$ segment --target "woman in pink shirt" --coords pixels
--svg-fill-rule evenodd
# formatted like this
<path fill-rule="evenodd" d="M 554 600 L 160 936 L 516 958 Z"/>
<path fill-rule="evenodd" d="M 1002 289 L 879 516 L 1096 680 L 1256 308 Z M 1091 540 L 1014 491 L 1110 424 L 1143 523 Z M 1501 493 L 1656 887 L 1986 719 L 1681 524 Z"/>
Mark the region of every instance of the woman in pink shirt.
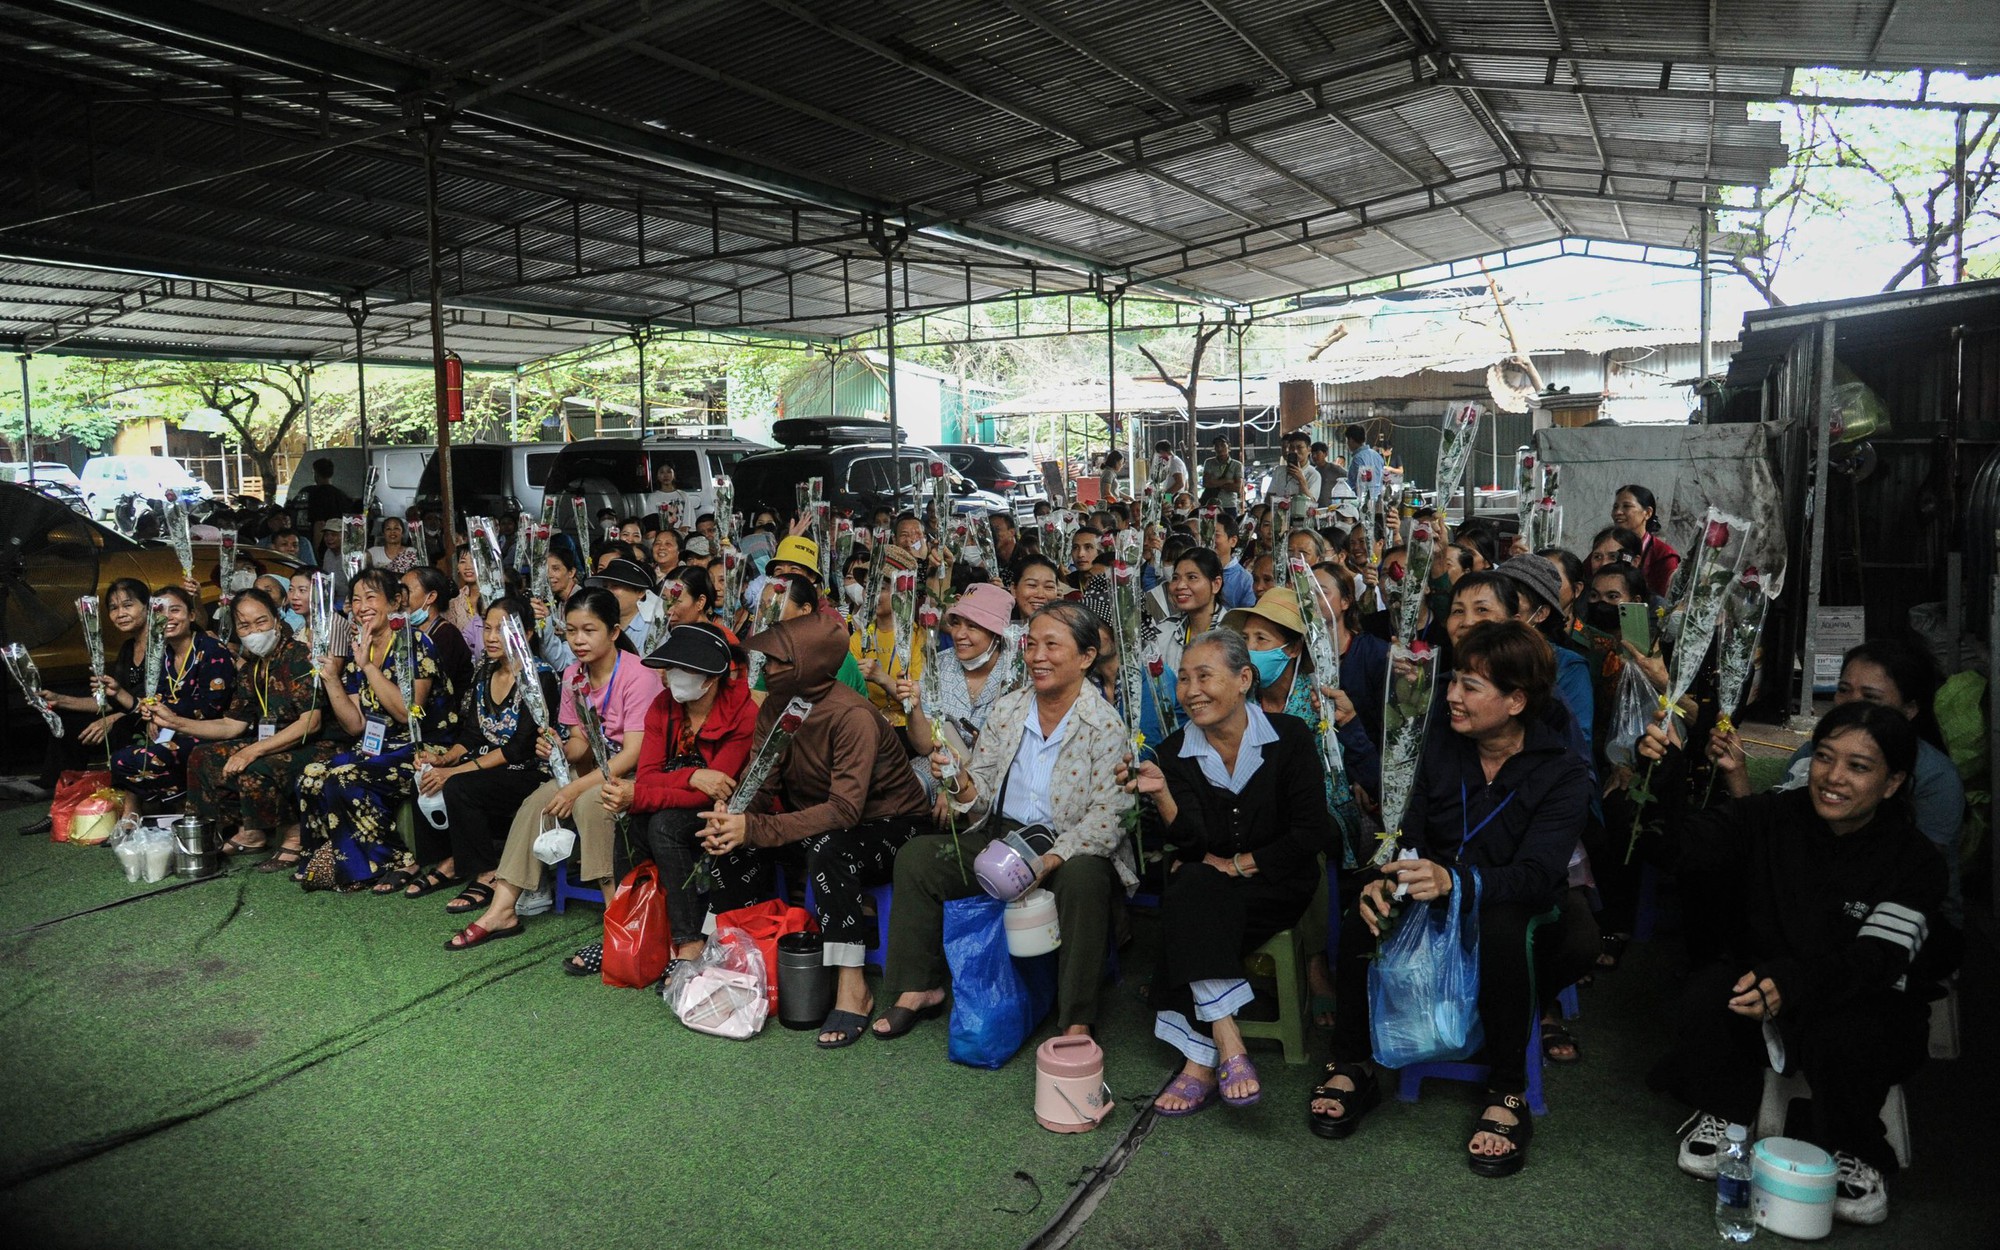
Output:
<path fill-rule="evenodd" d="M 1638 566 L 1652 595 L 1666 598 L 1673 575 L 1681 562 L 1681 555 L 1660 536 L 1661 524 L 1657 516 L 1657 503 L 1653 492 L 1641 485 L 1629 484 L 1619 488 L 1614 497 L 1612 519 L 1614 526 L 1639 534 L 1642 546 Z"/>
<path fill-rule="evenodd" d="M 492 884 L 493 900 L 479 919 L 446 943 L 448 950 L 462 950 L 524 931 L 515 907 L 520 895 L 536 891 L 541 884 L 543 865 L 533 854 L 534 841 L 545 828 L 574 828 L 581 856 L 580 880 L 609 890 L 615 818 L 601 804 L 602 774 L 586 734 L 581 731 L 576 699 L 585 697 L 601 721 L 609 750 L 608 769 L 611 778 L 630 777 L 639 758 L 646 713 L 663 688 L 657 671 L 645 667 L 620 628 L 621 608 L 610 591 L 589 587 L 572 596 L 565 608 L 568 644 L 578 658 L 564 671 L 558 720 L 566 732 L 562 741 L 545 731 L 540 749 L 545 756 L 562 749 L 573 779 L 565 785 L 551 779 L 524 801 L 513 823 Z"/>

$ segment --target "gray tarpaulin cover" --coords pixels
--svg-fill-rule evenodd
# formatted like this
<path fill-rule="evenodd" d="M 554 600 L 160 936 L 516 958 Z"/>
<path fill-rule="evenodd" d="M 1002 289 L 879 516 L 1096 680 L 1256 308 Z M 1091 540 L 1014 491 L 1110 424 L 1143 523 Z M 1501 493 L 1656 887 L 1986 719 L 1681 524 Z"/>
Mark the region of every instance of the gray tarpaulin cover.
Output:
<path fill-rule="evenodd" d="M 1781 497 L 1771 473 L 1767 430 L 1762 424 L 1557 428 L 1538 430 L 1533 438 L 1544 463 L 1561 468 L 1562 545 L 1582 557 L 1597 532 L 1609 524 L 1616 489 L 1631 482 L 1648 487 L 1655 494 L 1664 538 L 1683 554 L 1691 551 L 1709 506 L 1751 520 L 1755 534 L 1749 561 L 1761 570 L 1773 598 L 1783 589 L 1786 549 Z"/>

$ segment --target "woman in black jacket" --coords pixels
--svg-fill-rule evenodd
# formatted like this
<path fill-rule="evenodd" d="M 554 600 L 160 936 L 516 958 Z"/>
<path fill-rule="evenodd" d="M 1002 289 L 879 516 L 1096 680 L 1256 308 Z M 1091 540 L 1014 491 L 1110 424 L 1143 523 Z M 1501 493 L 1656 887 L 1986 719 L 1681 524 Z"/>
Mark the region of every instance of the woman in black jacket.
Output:
<path fill-rule="evenodd" d="M 1815 727 L 1807 785 L 1746 797 L 1690 815 L 1678 831 L 1679 872 L 1706 885 L 1719 913 L 1708 918 L 1724 956 L 1688 978 L 1679 1012 L 1674 1050 L 1654 1071 L 1652 1081 L 1700 1112 L 1680 1148 L 1680 1167 L 1692 1175 L 1712 1179 L 1727 1123 L 1752 1124 L 1758 1112 L 1766 1065 L 1805 1076 L 1813 1092 L 1810 1140 L 1835 1155 L 1840 1165 L 1833 1215 L 1851 1223 L 1874 1224 L 1886 1219 L 1886 1175 L 1898 1168 L 1879 1114 L 1890 1088 L 1906 1079 L 1926 1057 L 1928 1022 L 1920 957 L 1947 888 L 1946 865 L 1916 826 L 1909 796 L 1918 751 L 1915 730 L 1901 710 L 1857 701 L 1835 707 Z M 1670 735 L 1655 725 L 1641 744 L 1642 754 L 1663 755 Z"/>
<path fill-rule="evenodd" d="M 1545 716 L 1554 694 L 1555 662 L 1547 640 L 1524 623 L 1509 621 L 1476 625 L 1455 642 L 1455 667 L 1444 702 L 1449 726 L 1431 724 L 1415 787 L 1402 822 L 1401 845 L 1419 858 L 1394 860 L 1362 888 L 1358 905 L 1344 924 L 1337 975 L 1334 1054 L 1310 1105 L 1312 1128 L 1323 1137 L 1345 1138 L 1380 1099 L 1379 1081 L 1369 1066 L 1352 1059 L 1370 1050 L 1367 964 L 1400 886 L 1407 886 L 1407 903 L 1433 903 L 1480 879 L 1478 1009 L 1487 1045 L 1476 1061 L 1489 1066 L 1487 1103 L 1468 1146 L 1470 1166 L 1480 1175 L 1509 1176 L 1523 1167 L 1533 1126 L 1525 1105 L 1526 1051 L 1535 1006 L 1530 1000 L 1526 930 L 1529 919 L 1556 906 L 1566 886 L 1568 863 L 1583 825 L 1590 795 L 1589 769 Z M 1537 975 L 1565 983 L 1584 969 L 1552 967 L 1563 944 L 1560 921 L 1542 925 L 1536 935 Z"/>
<path fill-rule="evenodd" d="M 1255 702 L 1256 672 L 1241 634 L 1217 628 L 1197 635 L 1181 652 L 1178 691 L 1188 722 L 1160 744 L 1156 762 L 1142 763 L 1129 777 L 1134 791 L 1153 798 L 1174 862 L 1161 899 L 1162 952 L 1152 986 L 1157 1036 L 1180 1049 L 1187 1063 L 1154 1105 L 1162 1116 L 1185 1116 L 1209 1107 L 1218 1095 L 1234 1107 L 1258 1102 L 1262 1090 L 1233 1017 L 1252 997 L 1242 966 L 1244 956 L 1300 919 L 1317 892 L 1320 856 L 1334 845 L 1323 770 L 1311 730 L 1297 717 L 1265 713 Z"/>
<path fill-rule="evenodd" d="M 445 907 L 453 915 L 481 908 L 493 897 L 490 882 L 514 815 L 525 800 L 549 777 L 548 767 L 536 748 L 541 732 L 519 691 L 522 680 L 535 681 L 552 716 L 558 706 L 558 685 L 554 673 L 533 653 L 534 619 L 528 600 L 511 594 L 487 607 L 483 623 L 483 656 L 462 694 L 459 740 L 416 777 L 421 795 L 441 795 L 448 825 L 436 831 L 421 814 L 416 822 L 417 860 L 435 865 L 407 886 L 406 897 L 417 898 L 469 879 L 471 883 Z M 502 646 L 502 622 L 511 614 L 529 644 L 534 673 L 522 674 Z"/>

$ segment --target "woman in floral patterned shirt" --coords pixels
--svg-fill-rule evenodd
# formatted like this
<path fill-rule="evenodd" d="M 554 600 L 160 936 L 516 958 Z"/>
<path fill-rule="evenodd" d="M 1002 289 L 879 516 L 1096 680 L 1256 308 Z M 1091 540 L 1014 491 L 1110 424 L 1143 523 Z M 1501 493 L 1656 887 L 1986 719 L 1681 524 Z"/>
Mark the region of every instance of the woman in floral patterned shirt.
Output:
<path fill-rule="evenodd" d="M 207 740 L 194 748 L 188 766 L 190 796 L 196 814 L 211 822 L 237 825 L 237 830 L 222 846 L 223 855 L 232 855 L 267 849 L 270 832 L 283 828 L 283 848 L 271 862 L 275 868 L 299 862 L 297 811 L 292 793 L 303 769 L 312 756 L 321 715 L 308 648 L 284 623 L 274 602 L 260 589 L 237 592 L 233 606 L 236 634 L 245 650 L 226 716 L 186 727 L 189 735 Z"/>
<path fill-rule="evenodd" d="M 130 690 L 114 678 L 106 684 L 107 693 L 121 705 L 137 711 L 133 737 L 110 757 L 113 783 L 126 793 L 126 816 L 135 816 L 142 801 L 165 798 L 185 787 L 188 756 L 197 739 L 185 730 L 192 722 L 217 718 L 226 710 L 235 677 L 235 660 L 225 645 L 200 629 L 195 620 L 195 601 L 181 586 L 166 586 L 153 593 L 153 602 L 163 604 L 165 649 L 156 684 L 151 691 Z M 145 684 L 142 671 L 137 684 Z"/>
<path fill-rule="evenodd" d="M 395 585 L 387 572 L 369 568 L 356 575 L 351 586 L 349 614 L 355 628 L 351 656 L 329 656 L 321 681 L 332 719 L 357 741 L 328 760 L 307 765 L 297 788 L 308 860 L 295 876 L 308 889 L 353 890 L 378 879 L 396 891 L 407 885 L 414 862 L 395 825 L 396 807 L 412 795 L 417 748 L 410 731 L 413 709 L 429 742 L 448 742 L 452 716 L 428 717 L 440 673 L 427 638 L 414 629 L 415 657 L 406 651 L 401 634 L 389 626 Z M 414 710 L 404 699 L 400 678 L 413 663 Z"/>

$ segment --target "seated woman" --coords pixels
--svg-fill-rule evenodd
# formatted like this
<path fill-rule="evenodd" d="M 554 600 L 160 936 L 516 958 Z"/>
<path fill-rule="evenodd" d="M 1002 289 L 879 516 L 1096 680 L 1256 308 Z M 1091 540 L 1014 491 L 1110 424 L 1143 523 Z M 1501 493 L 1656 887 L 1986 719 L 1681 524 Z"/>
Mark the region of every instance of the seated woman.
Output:
<path fill-rule="evenodd" d="M 1845 654 L 1833 701 L 1835 706 L 1864 701 L 1892 708 L 1910 721 L 1917 738 L 1916 759 L 1908 790 L 1917 830 L 1937 848 L 1947 868 L 1947 892 L 1940 914 L 1956 928 L 1962 921 L 1960 842 L 1964 827 L 1965 794 L 1962 780 L 1946 751 L 1932 705 L 1939 683 L 1936 666 L 1928 653 L 1909 643 L 1891 638 L 1867 641 Z M 1710 756 L 1727 755 L 1730 765 L 1718 770 L 1733 797 L 1750 793 L 1740 738 L 1732 732 L 1711 735 Z M 1806 785 L 1813 753 L 1810 742 L 1794 752 L 1776 789 L 1794 789 Z"/>
<path fill-rule="evenodd" d="M 397 577 L 418 566 L 417 551 L 407 543 L 407 531 L 403 519 L 391 516 L 381 520 L 379 531 L 379 545 L 369 548 L 366 555 L 370 566 L 386 571 Z"/>
<path fill-rule="evenodd" d="M 244 651 L 227 712 L 215 720 L 186 722 L 178 731 L 203 741 L 192 751 L 188 767 L 190 797 L 196 814 L 215 826 L 235 825 L 235 831 L 220 847 L 225 856 L 268 849 L 270 835 L 277 830 L 283 842 L 278 853 L 259 867 L 262 872 L 294 867 L 301 858 L 297 807 L 293 795 L 301 772 L 317 751 L 315 740 L 321 718 L 308 647 L 286 626 L 270 596 L 259 588 L 238 592 L 232 606 L 236 635 Z"/>
<path fill-rule="evenodd" d="M 1674 1021 L 1674 1049 L 1652 1073 L 1652 1082 L 1702 1113 L 1680 1147 L 1679 1166 L 1696 1177 L 1715 1177 L 1726 1123 L 1755 1123 L 1767 1065 L 1805 1076 L 1813 1092 L 1808 1140 L 1834 1154 L 1839 1164 L 1833 1214 L 1848 1223 L 1875 1224 L 1887 1217 L 1886 1181 L 1898 1168 L 1879 1114 L 1891 1087 L 1905 1080 L 1927 1056 L 1928 1010 L 1918 960 L 1946 894 L 1946 868 L 1915 823 L 1909 796 L 1918 753 L 1916 734 L 1903 712 L 1865 700 L 1835 706 L 1814 728 L 1808 784 L 1690 812 L 1675 834 L 1683 870 L 1727 882 L 1719 917 L 1722 958 L 1689 976 Z M 1672 739 L 1666 728 L 1650 727 L 1641 752 L 1656 759 Z"/>
<path fill-rule="evenodd" d="M 1054 561 L 1040 554 L 1016 555 L 1011 567 L 1013 596 L 1015 603 L 1015 619 L 1024 624 L 1048 604 L 1061 598 L 1065 591 L 1059 570 Z"/>
<path fill-rule="evenodd" d="M 164 799 L 186 789 L 188 757 L 199 739 L 189 728 L 193 722 L 220 718 L 227 709 L 236 680 L 236 661 L 226 645 L 198 628 L 195 622 L 193 597 L 181 586 L 166 586 L 152 597 L 165 604 L 165 650 L 156 688 L 134 699 L 135 690 L 144 684 L 143 666 L 130 687 L 114 676 L 107 681 L 106 690 L 116 702 L 137 712 L 130 739 L 110 755 L 112 781 L 125 795 L 124 818 L 135 820 L 143 802 Z"/>
<path fill-rule="evenodd" d="M 1062 942 L 1058 950 L 1057 1027 L 1067 1033 L 1088 1035 L 1096 1020 L 1115 900 L 1137 884 L 1136 863 L 1122 825 L 1132 801 L 1114 777 L 1127 749 L 1126 729 L 1116 712 L 1085 680 L 1098 655 L 1098 622 L 1081 604 L 1055 603 L 1042 608 L 1031 621 L 1024 651 L 1031 686 L 1000 698 L 979 737 L 974 756 L 946 783 L 950 751 L 942 747 L 932 755 L 932 767 L 965 827 L 955 836 L 930 834 L 914 837 L 898 852 L 883 985 L 896 998 L 873 1030 L 883 1040 L 899 1037 L 942 1008 L 947 980 L 942 939 L 944 901 L 979 893 L 970 861 L 989 841 L 1027 825 L 1047 826 L 1055 842 L 1038 867 L 1036 884 L 1055 896 Z"/>
<path fill-rule="evenodd" d="M 751 697 L 734 648 L 722 630 L 704 621 L 680 624 L 644 663 L 661 671 L 665 687 L 647 712 L 639 760 L 634 775 L 605 782 L 600 796 L 604 808 L 614 815 L 631 812 L 634 849 L 658 864 L 676 960 L 697 958 L 704 945 L 705 904 L 692 884 L 702 853 L 699 836 L 704 823 L 701 813 L 729 799 L 750 754 L 758 705 Z M 565 962 L 565 971 L 577 975 L 596 974 L 601 968 L 603 945 L 597 941 Z M 630 866 L 620 846 L 614 849 L 615 875 L 621 879 Z"/>
<path fill-rule="evenodd" d="M 459 914 L 486 906 L 492 899 L 491 881 L 505 835 L 522 803 L 548 779 L 548 769 L 536 750 L 541 733 L 518 693 L 523 676 L 502 645 L 502 624 L 511 614 L 528 640 L 533 638 L 532 610 L 524 599 L 509 595 L 488 608 L 483 631 L 483 655 L 461 697 L 456 740 L 415 777 L 419 794 L 442 796 L 448 826 L 441 836 L 424 818 L 416 821 L 416 862 L 435 865 L 405 887 L 406 897 L 418 898 L 470 878 L 464 890 L 445 907 L 448 914 Z M 525 679 L 537 682 L 551 714 L 559 705 L 559 690 L 554 672 L 537 657 Z"/>
<path fill-rule="evenodd" d="M 47 690 L 48 705 L 64 713 L 65 737 L 48 739 L 41 784 L 52 789 L 63 771 L 90 767 L 91 756 L 102 758 L 107 737 L 117 744 L 136 722 L 136 693 L 142 689 L 149 591 L 142 581 L 121 577 L 111 582 L 100 599 L 107 646 L 106 676 L 86 684 L 82 694 Z M 22 834 L 39 835 L 49 832 L 53 822 L 46 817 L 22 828 Z M 105 691 L 106 709 L 100 713 L 95 691 Z"/>
<path fill-rule="evenodd" d="M 1315 684 L 1305 646 L 1304 625 L 1293 589 L 1279 586 L 1259 597 L 1252 607 L 1229 610 L 1222 625 L 1243 635 L 1258 677 L 1258 704 L 1265 712 L 1286 714 L 1316 728 L 1324 721 L 1334 727 L 1348 779 L 1328 778 L 1328 804 L 1337 821 L 1341 837 L 1358 847 L 1361 831 L 1359 811 L 1349 785 L 1363 781 L 1379 787 L 1380 764 L 1378 748 L 1368 736 L 1351 697 L 1338 686 L 1329 693 Z"/>
<path fill-rule="evenodd" d="M 1266 713 L 1256 702 L 1257 674 L 1241 634 L 1218 628 L 1197 635 L 1180 650 L 1179 696 L 1187 723 L 1160 744 L 1157 760 L 1117 771 L 1154 802 L 1174 863 L 1161 898 L 1162 949 L 1152 985 L 1156 1035 L 1184 1054 L 1186 1064 L 1153 1105 L 1161 1116 L 1186 1116 L 1205 1109 L 1219 1096 L 1231 1106 L 1250 1106 L 1261 1098 L 1261 1085 L 1234 1017 L 1253 998 L 1242 959 L 1270 938 L 1300 921 L 1323 880 L 1318 857 L 1335 849 L 1322 768 L 1313 729 L 1292 716 Z"/>
<path fill-rule="evenodd" d="M 551 536 L 545 562 L 553 604 L 538 598 L 531 600 L 538 628 L 532 639 L 543 661 L 553 670 L 560 671 L 567 668 L 576 658 L 568 646 L 565 613 L 559 609 L 583 586 L 579 574 L 580 561 L 568 536 L 559 533 Z"/>
<path fill-rule="evenodd" d="M 297 787 L 306 860 L 293 875 L 307 890 L 355 890 L 377 881 L 402 890 L 413 862 L 396 826 L 396 808 L 412 795 L 417 747 L 409 728 L 413 716 L 422 721 L 427 740 L 434 725 L 426 717 L 440 673 L 426 636 L 413 630 L 414 656 L 388 623 L 397 588 L 390 574 L 380 569 L 364 569 L 352 579 L 348 612 L 354 628 L 350 655 L 329 654 L 320 682 L 330 719 L 353 742 L 328 759 L 306 765 Z M 405 701 L 400 682 L 405 671 L 411 673 L 414 707 Z"/>
<path fill-rule="evenodd" d="M 569 730 L 558 746 L 547 730 L 537 751 L 564 750 L 573 778 L 566 786 L 550 779 L 534 789 L 518 807 L 490 885 L 493 897 L 480 917 L 447 942 L 447 950 L 458 951 L 524 932 L 515 907 L 521 895 L 541 888 L 545 866 L 533 855 L 534 842 L 545 828 L 573 821 L 577 836 L 582 882 L 602 889 L 611 886 L 614 822 L 601 803 L 600 786 L 607 776 L 597 769 L 592 745 L 583 733 L 575 699 L 582 696 L 595 708 L 607 739 L 609 776 L 629 776 L 638 761 L 646 713 L 660 690 L 658 675 L 643 666 L 621 627 L 621 605 L 608 589 L 589 587 L 572 597 L 566 608 L 570 646 L 578 658 L 563 676 L 556 719 Z"/>
<path fill-rule="evenodd" d="M 764 673 L 769 695 L 760 709 L 754 736 L 761 743 L 794 697 L 813 706 L 780 758 L 769 787 L 783 803 L 784 812 L 733 814 L 718 806 L 704 814 L 703 848 L 714 857 L 710 916 L 772 897 L 772 849 L 797 843 L 803 847 L 824 946 L 824 963 L 840 970 L 835 1002 L 817 1039 L 823 1049 L 850 1045 L 864 1033 L 873 1004 L 862 970 L 868 938 L 875 926 L 862 907 L 867 888 L 889 882 L 897 852 L 914 835 L 929 828 L 929 804 L 895 732 L 864 697 L 834 679 L 842 660 L 848 658 L 845 627 L 829 613 L 811 612 L 748 638 L 744 646 L 767 656 Z"/>
<path fill-rule="evenodd" d="M 856 625 L 851 634 L 848 648 L 867 684 L 864 692 L 895 729 L 906 731 L 909 719 L 898 692 L 899 682 L 920 679 L 923 669 L 923 650 L 913 642 L 906 662 L 897 659 L 892 590 L 893 574 L 918 567 L 918 558 L 896 543 L 884 544 L 882 584 L 870 618 L 856 612 Z"/>
<path fill-rule="evenodd" d="M 937 709 L 922 709 L 957 727 L 963 737 L 974 741 L 1002 697 L 1019 686 L 1020 666 L 1007 633 L 1014 602 L 1003 588 L 989 583 L 972 584 L 945 612 L 943 620 L 952 644 L 935 652 L 941 701 Z M 910 719 L 908 730 L 912 751 L 919 755 L 929 755 L 939 744 L 934 741 L 929 717 L 920 715 Z M 904 677 L 898 684 L 899 698 L 917 701 L 922 683 Z"/>
<path fill-rule="evenodd" d="M 1557 906 L 1566 886 L 1568 861 L 1585 818 L 1591 787 L 1587 768 L 1545 716 L 1554 695 L 1555 663 L 1546 640 L 1525 624 L 1505 621 L 1477 624 L 1453 642 L 1455 667 L 1444 700 L 1449 726 L 1434 726 L 1426 739 L 1417 785 L 1403 817 L 1401 845 L 1421 857 L 1390 862 L 1361 889 L 1358 907 L 1345 919 L 1336 974 L 1335 1055 L 1310 1103 L 1312 1128 L 1323 1137 L 1346 1138 L 1380 1099 L 1379 1079 L 1359 1057 L 1371 1052 L 1367 963 L 1401 885 L 1410 903 L 1431 903 L 1454 892 L 1453 868 L 1468 887 L 1476 871 L 1481 882 L 1478 1010 L 1487 1042 L 1477 1061 L 1489 1066 L 1487 1104 L 1470 1139 L 1468 1161 L 1476 1174 L 1507 1176 L 1521 1169 L 1534 1127 L 1524 1099 L 1526 1046 L 1535 1006 L 1530 1000 L 1526 931 L 1528 920 Z M 1536 932 L 1537 969 L 1563 948 L 1562 921 L 1542 925 Z M 1547 968 L 1543 980 L 1565 985 L 1580 970 Z"/>
<path fill-rule="evenodd" d="M 397 583 L 402 595 L 402 604 L 413 626 L 428 638 L 445 684 L 444 696 L 456 708 L 471 680 L 474 661 L 461 632 L 445 619 L 451 588 L 449 581 L 439 570 L 427 567 L 416 567 L 402 573 Z"/>
<path fill-rule="evenodd" d="M 765 603 L 770 603 L 773 597 L 779 600 L 777 618 L 780 623 L 820 614 L 838 622 L 838 617 L 824 604 L 815 577 L 796 571 L 789 570 L 773 574 L 767 582 Z M 851 652 L 842 658 L 835 674 L 835 680 L 861 695 L 868 695 L 868 682 Z M 766 689 L 761 673 L 753 688 L 760 692 Z"/>
<path fill-rule="evenodd" d="M 678 565 L 664 578 L 661 593 L 667 605 L 667 620 L 669 627 L 701 623 L 720 627 L 720 594 L 706 567 L 683 563 Z M 725 628 L 724 633 L 734 642 L 734 637 Z"/>

